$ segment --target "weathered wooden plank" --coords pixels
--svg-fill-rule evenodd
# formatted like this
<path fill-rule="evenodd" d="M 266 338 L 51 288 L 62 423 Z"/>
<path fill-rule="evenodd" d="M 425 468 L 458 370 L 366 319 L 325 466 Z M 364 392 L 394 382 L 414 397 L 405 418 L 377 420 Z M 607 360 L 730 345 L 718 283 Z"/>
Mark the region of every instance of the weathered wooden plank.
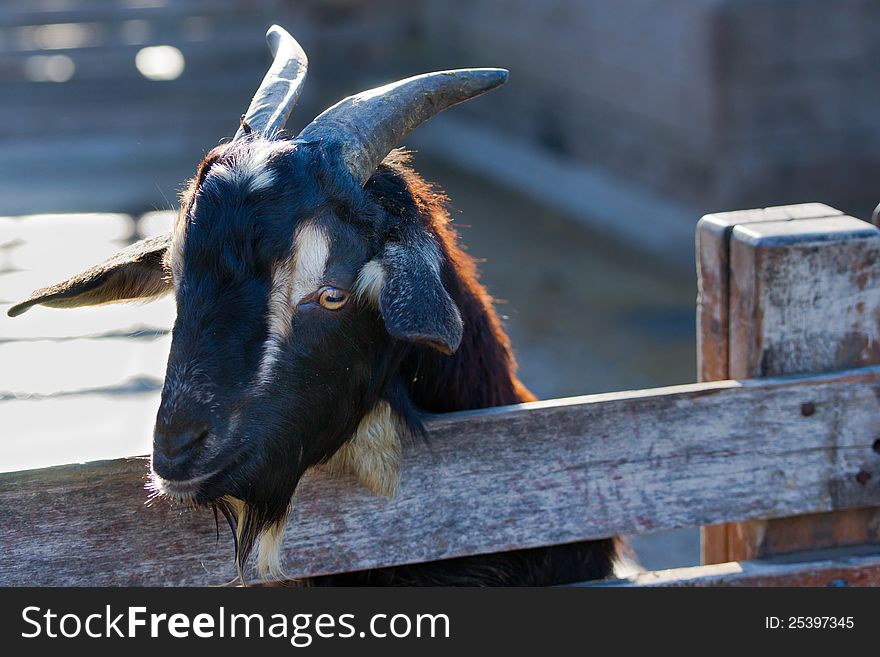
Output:
<path fill-rule="evenodd" d="M 736 225 L 729 234 L 729 340 L 727 377 L 740 378 L 824 371 L 880 363 L 880 319 L 877 314 L 880 302 L 876 264 L 880 255 L 880 231 L 872 225 L 847 216 L 812 217 L 805 211 L 798 221 L 773 221 Z M 880 540 L 880 510 L 839 517 L 831 515 L 800 520 L 757 521 L 703 531 L 705 563 L 751 559 L 777 553 L 777 548 L 786 550 L 844 545 Z"/>
<path fill-rule="evenodd" d="M 285 541 L 284 561 L 291 576 L 327 573 L 677 527 L 877 505 L 880 501 L 880 457 L 874 444 L 880 415 L 880 367 L 809 378 L 709 383 L 627 393 L 611 393 L 431 418 L 428 441 L 406 448 L 401 492 L 393 500 L 374 498 L 349 480 L 331 480 L 313 472 L 302 483 Z M 5 556 L 0 562 L 0 584 L 203 584 L 223 582 L 232 576 L 229 541 L 214 545 L 214 524 L 209 512 L 180 513 L 160 503 L 147 508 L 143 488 L 147 469 L 145 460 L 114 461 L 0 475 L 1 538 Z M 804 404 L 812 404 L 813 413 L 803 414 Z"/>
<path fill-rule="evenodd" d="M 761 560 L 715 564 L 704 566 L 640 573 L 626 579 L 583 584 L 583 586 L 638 587 L 818 587 L 876 587 L 880 586 L 880 553 L 863 555 L 828 556 L 810 559 L 805 555 L 799 555 L 803 560 L 788 562 Z"/>
<path fill-rule="evenodd" d="M 696 255 L 698 294 L 697 303 L 697 366 L 699 381 L 716 381 L 730 378 L 728 367 L 729 353 L 729 302 L 730 236 L 735 226 L 766 222 L 795 221 L 801 219 L 841 215 L 840 211 L 823 204 L 805 204 L 728 212 L 705 215 L 698 223 L 696 233 Z M 703 563 L 718 563 L 727 561 L 727 526 L 701 528 L 701 546 Z"/>
<path fill-rule="evenodd" d="M 792 222 L 774 222 L 735 227 L 731 237 L 730 378 L 742 378 L 835 370 L 880 362 L 880 323 L 876 314 L 880 308 L 880 229 L 853 217 L 841 216 Z"/>
<path fill-rule="evenodd" d="M 698 277 L 697 321 L 698 374 L 700 382 L 729 379 L 728 366 L 729 242 L 734 227 L 757 223 L 794 221 L 802 219 L 842 215 L 840 211 L 820 203 L 791 205 L 704 215 L 698 223 L 696 234 L 696 250 Z"/>

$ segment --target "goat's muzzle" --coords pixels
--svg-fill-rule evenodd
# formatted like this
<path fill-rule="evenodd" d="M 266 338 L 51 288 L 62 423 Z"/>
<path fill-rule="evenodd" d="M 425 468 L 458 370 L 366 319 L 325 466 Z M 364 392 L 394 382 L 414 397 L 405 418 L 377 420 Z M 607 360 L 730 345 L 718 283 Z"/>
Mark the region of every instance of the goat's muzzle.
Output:
<path fill-rule="evenodd" d="M 183 484 L 195 480 L 202 479 L 211 474 L 210 457 L 208 448 L 209 438 L 216 430 L 208 414 L 190 410 L 183 412 L 179 411 L 170 415 L 160 411 L 154 432 L 152 466 L 153 472 L 167 482 Z"/>

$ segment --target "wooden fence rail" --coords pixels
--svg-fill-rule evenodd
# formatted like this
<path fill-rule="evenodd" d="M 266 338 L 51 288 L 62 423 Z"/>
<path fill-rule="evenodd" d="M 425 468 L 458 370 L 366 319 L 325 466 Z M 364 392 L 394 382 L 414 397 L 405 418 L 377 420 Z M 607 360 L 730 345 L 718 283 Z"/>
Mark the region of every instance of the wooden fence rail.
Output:
<path fill-rule="evenodd" d="M 312 474 L 301 485 L 285 540 L 284 559 L 291 576 L 303 576 L 596 538 L 615 534 L 880 505 L 880 455 L 876 439 L 880 418 L 880 366 L 818 376 L 718 382 L 572 398 L 432 418 L 427 442 L 407 448 L 401 492 L 392 500 L 374 498 L 351 482 Z M 1 543 L 0 584 L 220 584 L 232 578 L 231 549 L 224 530 L 217 546 L 213 516 L 207 511 L 183 513 L 162 504 L 145 506 L 145 459 L 131 459 L 0 474 Z"/>
<path fill-rule="evenodd" d="M 698 304 L 699 374 L 701 380 L 750 378 L 845 369 L 880 364 L 880 232 L 876 227 L 821 204 L 816 203 L 705 216 L 697 229 L 697 255 L 700 296 Z M 830 548 L 880 542 L 880 508 L 777 520 L 764 519 L 704 528 L 702 546 L 704 564 L 746 560 L 799 550 Z"/>
<path fill-rule="evenodd" d="M 580 586 L 601 587 L 761 587 L 798 586 L 823 587 L 880 586 L 880 554 L 874 549 L 873 553 L 863 554 L 856 550 L 849 549 L 823 554 L 798 553 L 797 560 L 771 559 L 726 563 L 660 571 L 638 573 L 627 579 L 584 583 Z"/>

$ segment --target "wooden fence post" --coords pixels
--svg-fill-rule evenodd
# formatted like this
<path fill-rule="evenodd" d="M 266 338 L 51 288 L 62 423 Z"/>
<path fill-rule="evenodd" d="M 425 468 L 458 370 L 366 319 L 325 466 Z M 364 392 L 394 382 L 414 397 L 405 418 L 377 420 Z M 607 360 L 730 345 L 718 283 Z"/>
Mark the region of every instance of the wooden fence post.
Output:
<path fill-rule="evenodd" d="M 698 303 L 698 366 L 700 381 L 814 373 L 880 363 L 880 229 L 821 204 L 805 204 L 704 216 L 697 228 Z M 758 520 L 702 528 L 702 560 L 707 564 L 743 560 L 800 550 L 880 542 L 880 511 L 877 507 L 780 519 Z M 852 481 L 835 481 L 833 486 L 878 486 L 880 474 L 866 468 L 853 474 Z M 834 408 L 820 408 L 805 401 L 802 414 L 835 413 Z"/>

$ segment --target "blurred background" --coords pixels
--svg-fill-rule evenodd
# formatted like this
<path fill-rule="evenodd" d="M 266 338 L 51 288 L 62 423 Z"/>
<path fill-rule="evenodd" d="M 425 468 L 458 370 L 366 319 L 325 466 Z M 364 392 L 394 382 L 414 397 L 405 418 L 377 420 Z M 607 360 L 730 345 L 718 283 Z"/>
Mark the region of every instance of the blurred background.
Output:
<path fill-rule="evenodd" d="M 104 258 L 129 241 L 167 229 L 181 185 L 212 145 L 231 135 L 270 61 L 262 36 L 273 21 L 287 27 L 311 57 L 307 85 L 287 127 L 294 133 L 341 96 L 423 71 L 470 66 L 502 66 L 512 70 L 508 86 L 424 124 L 408 140 L 418 170 L 449 192 L 455 221 L 471 253 L 483 261 L 484 282 L 499 301 L 528 386 L 545 398 L 695 381 L 694 223 L 707 212 L 820 200 L 863 219 L 870 217 L 880 163 L 880 4 L 873 0 L 543 0 L 29 0 L 0 2 L 0 307 Z M 147 452 L 162 377 L 174 304 L 166 300 L 154 304 L 65 311 L 37 308 L 18 320 L 0 319 L 0 412 L 2 469 L 11 470 Z M 633 539 L 640 557 L 650 569 L 698 563 L 697 532 L 691 530 Z"/>

